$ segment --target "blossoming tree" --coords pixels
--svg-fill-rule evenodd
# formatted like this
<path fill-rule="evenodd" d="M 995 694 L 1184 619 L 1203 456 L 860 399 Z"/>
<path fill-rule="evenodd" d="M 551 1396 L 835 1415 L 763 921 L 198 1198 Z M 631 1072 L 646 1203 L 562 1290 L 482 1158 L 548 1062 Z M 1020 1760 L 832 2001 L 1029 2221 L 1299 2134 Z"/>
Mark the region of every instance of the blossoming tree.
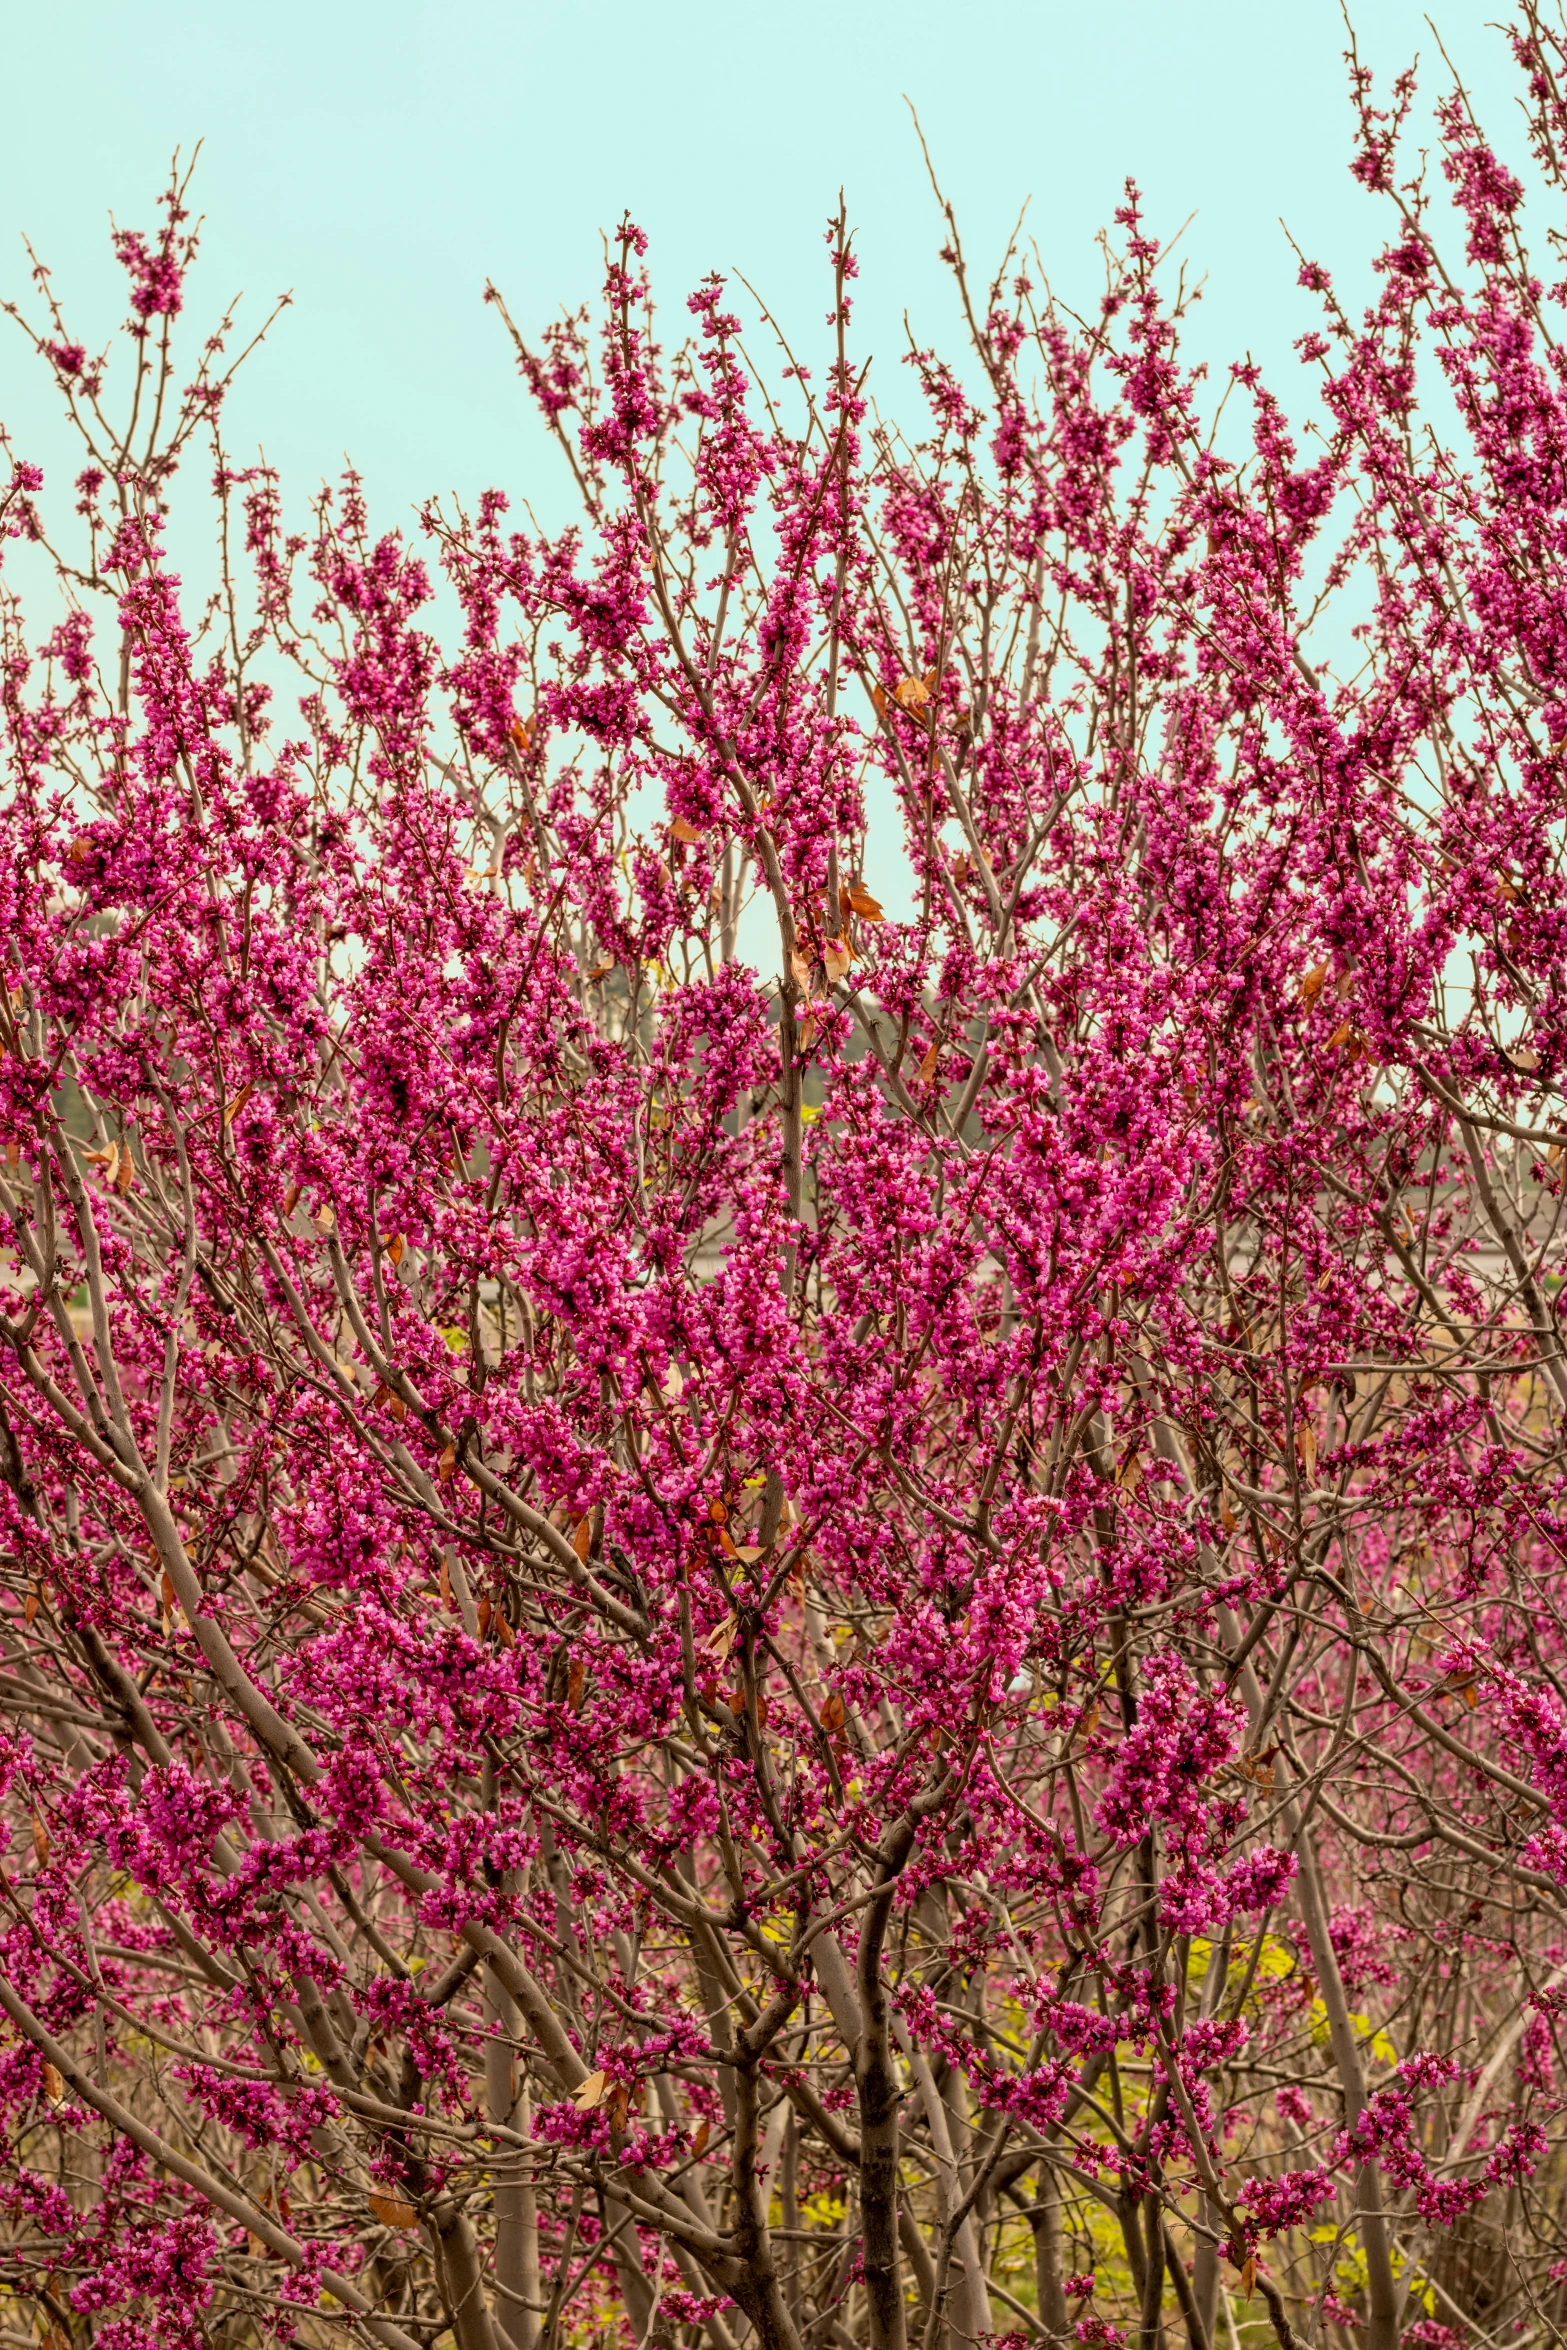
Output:
<path fill-rule="evenodd" d="M 553 2350 L 576 2343 L 952 2350 L 984 2342 L 1555 2341 L 1567 2310 L 1559 2031 L 1567 2002 L 1567 1695 L 1560 1539 L 1567 1370 L 1557 1313 L 1567 1089 L 1567 299 L 1525 257 L 1520 189 L 1454 90 L 1440 102 L 1431 179 L 1353 59 L 1357 172 L 1391 223 L 1372 308 L 1354 317 L 1310 266 L 1318 423 L 1308 451 L 1252 367 L 1237 367 L 1224 420 L 1178 348 L 1184 300 L 1129 194 L 1097 314 L 1071 317 L 1019 251 L 982 287 L 946 214 L 967 355 L 908 354 L 917 430 L 880 421 L 851 325 L 852 242 L 834 222 L 826 353 L 771 367 L 710 280 L 680 348 L 657 341 L 639 232 L 621 230 L 602 305 L 515 349 L 582 497 L 577 531 L 517 531 L 500 494 L 377 537 L 352 478 L 295 531 L 272 476 L 225 453 L 231 325 L 179 356 L 194 230 L 177 180 L 153 236 L 119 235 L 131 313 L 113 363 L 73 339 L 41 271 L 27 329 L 82 435 L 85 468 L 63 501 L 19 458 L 5 500 L 0 1443 L 0 2267 L 11 2342 Z M 1545 202 L 1565 185 L 1567 30 L 1526 3 L 1512 33 Z M 172 496 L 210 441 L 221 563 L 210 600 L 182 591 L 163 537 Z"/>

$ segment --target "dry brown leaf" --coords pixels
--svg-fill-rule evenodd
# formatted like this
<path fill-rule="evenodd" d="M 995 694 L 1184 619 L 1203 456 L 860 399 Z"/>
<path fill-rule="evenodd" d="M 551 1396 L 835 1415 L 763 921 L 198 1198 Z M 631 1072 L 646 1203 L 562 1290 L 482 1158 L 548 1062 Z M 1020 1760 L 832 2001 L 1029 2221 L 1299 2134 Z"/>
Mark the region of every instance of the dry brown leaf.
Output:
<path fill-rule="evenodd" d="M 875 924 L 884 920 L 883 910 L 879 902 L 869 891 L 861 880 L 855 880 L 849 885 L 848 894 L 849 908 L 861 919 Z"/>
<path fill-rule="evenodd" d="M 1308 1007 L 1315 1003 L 1325 987 L 1329 974 L 1329 966 L 1324 962 L 1312 967 L 1305 976 L 1301 990 L 1301 1000 Z"/>
<path fill-rule="evenodd" d="M 894 689 L 894 698 L 902 709 L 913 712 L 922 708 L 931 699 L 931 688 L 921 676 L 905 675 L 898 682 Z"/>
<path fill-rule="evenodd" d="M 528 721 L 519 716 L 515 718 L 509 730 L 511 739 L 518 749 L 524 751 L 531 749 L 533 742 L 533 731 Z"/>
<path fill-rule="evenodd" d="M 872 688 L 872 701 L 878 715 L 884 717 L 889 705 L 889 698 L 884 688 L 878 684 Z"/>
<path fill-rule="evenodd" d="M 671 833 L 676 840 L 688 846 L 699 845 L 704 837 L 701 830 L 682 817 L 676 816 L 671 823 Z"/>
<path fill-rule="evenodd" d="M 584 1703 L 586 1674 L 586 1668 L 581 1657 L 574 1657 L 571 1662 L 568 1679 L 567 1703 L 569 1712 L 579 1714 Z"/>
<path fill-rule="evenodd" d="M 917 1073 L 921 1082 L 929 1082 L 935 1076 L 941 1049 L 941 1041 L 938 1037 L 930 1045 L 919 1063 Z"/>
<path fill-rule="evenodd" d="M 1248 2256 L 1243 2265 L 1241 2273 L 1240 2288 L 1243 2298 L 1250 2298 L 1255 2290 L 1256 2263 L 1254 2257 Z"/>
<path fill-rule="evenodd" d="M 709 2119 L 704 2116 L 699 2121 L 692 2140 L 692 2157 L 699 2157 L 704 2153 L 709 2142 L 711 2133 Z"/>
<path fill-rule="evenodd" d="M 572 1548 L 579 1561 L 585 1564 L 590 1556 L 592 1537 L 592 1520 L 590 1515 L 585 1515 L 578 1520 L 573 1531 Z"/>
<path fill-rule="evenodd" d="M 315 1219 L 318 1228 L 324 1235 L 329 1236 L 335 1232 L 335 1212 L 328 1202 L 318 1210 Z"/>
<path fill-rule="evenodd" d="M 1515 1066 L 1531 1072 L 1539 1066 L 1540 1056 L 1535 1049 L 1527 1047 L 1516 1047 L 1511 1050 L 1510 1057 Z"/>
<path fill-rule="evenodd" d="M 45 2060 L 42 2067 L 42 2075 L 45 2098 L 51 2107 L 58 2106 L 65 2096 L 65 2083 L 62 2075 L 52 2061 Z"/>
<path fill-rule="evenodd" d="M 456 1446 L 454 1441 L 446 1444 L 439 1456 L 437 1466 L 437 1480 L 442 1485 L 449 1485 L 454 1479 L 456 1467 Z"/>
<path fill-rule="evenodd" d="M 797 986 L 808 993 L 812 985 L 813 967 L 811 959 L 800 952 L 798 948 L 791 948 L 789 955 L 790 973 Z"/>
<path fill-rule="evenodd" d="M 1311 1422 L 1303 1422 L 1297 1430 L 1297 1452 L 1307 1480 L 1314 1482 L 1318 1453 L 1317 1435 Z"/>
<path fill-rule="evenodd" d="M 845 977 L 850 967 L 852 958 L 846 941 L 840 938 L 827 940 L 823 958 L 826 975 L 829 982 L 835 984 Z"/>
<path fill-rule="evenodd" d="M 24 1604 L 24 1624 L 30 1627 L 36 1618 L 41 1602 L 41 1591 L 35 1585 L 29 1592 Z"/>
<path fill-rule="evenodd" d="M 1354 1031 L 1351 1023 L 1345 1021 L 1337 1028 L 1328 1041 L 1328 1049 L 1336 1049 L 1342 1046 L 1352 1038 Z"/>
<path fill-rule="evenodd" d="M 411 2230 L 418 2225 L 418 2212 L 414 2205 L 402 2197 L 379 2190 L 372 2190 L 367 2198 L 371 2215 L 387 2226 L 402 2230 Z"/>
<path fill-rule="evenodd" d="M 832 1691 L 828 1695 L 821 1709 L 820 1716 L 821 1726 L 830 1733 L 837 1733 L 845 1727 L 846 1711 L 842 1697 L 838 1692 Z"/>
<path fill-rule="evenodd" d="M 698 1645 L 697 1653 L 717 1666 L 721 1666 L 726 1662 L 734 1644 L 738 1629 L 738 1618 L 730 1614 L 709 1630 Z"/>
<path fill-rule="evenodd" d="M 40 1865 L 47 1863 L 51 1849 L 51 1841 L 42 1814 L 34 1812 L 31 1819 L 32 1839 L 37 1860 Z"/>
<path fill-rule="evenodd" d="M 290 1183 L 285 1193 L 282 1208 L 282 1213 L 285 1219 L 291 1216 L 298 1204 L 301 1193 L 301 1185 L 296 1181 Z"/>
<path fill-rule="evenodd" d="M 595 2110 L 604 2102 L 609 2090 L 607 2075 L 603 2070 L 596 2070 L 587 2077 L 575 2093 L 574 2102 L 579 2111 L 585 2112 Z"/>
<path fill-rule="evenodd" d="M 443 1554 L 440 1567 L 439 1578 L 440 1596 L 443 1608 L 449 1611 L 453 1603 L 453 1597 L 449 1561 Z"/>

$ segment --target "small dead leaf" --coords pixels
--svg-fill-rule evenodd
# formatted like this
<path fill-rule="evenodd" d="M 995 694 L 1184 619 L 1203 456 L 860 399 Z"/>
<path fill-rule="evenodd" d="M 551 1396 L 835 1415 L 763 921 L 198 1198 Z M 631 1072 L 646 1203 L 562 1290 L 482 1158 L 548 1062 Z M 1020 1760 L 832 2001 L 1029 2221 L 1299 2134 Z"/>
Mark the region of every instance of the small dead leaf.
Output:
<path fill-rule="evenodd" d="M 917 1073 L 921 1082 L 929 1082 L 935 1077 L 941 1049 L 941 1041 L 938 1037 L 930 1045 L 918 1065 Z"/>
<path fill-rule="evenodd" d="M 1142 1461 L 1130 1447 L 1118 1466 L 1115 1483 L 1130 1497 L 1135 1497 L 1143 1481 L 1144 1469 Z"/>
<path fill-rule="evenodd" d="M 872 703 L 879 717 L 885 717 L 889 704 L 889 698 L 884 688 L 878 684 L 872 688 Z"/>
<path fill-rule="evenodd" d="M 1328 1049 L 1336 1049 L 1344 1045 L 1352 1038 L 1354 1031 L 1351 1023 L 1345 1021 L 1334 1032 L 1328 1041 Z"/>
<path fill-rule="evenodd" d="M 121 1146 L 117 1140 L 110 1144 L 103 1160 L 102 1171 L 106 1186 L 112 1188 L 118 1175 Z"/>
<path fill-rule="evenodd" d="M 730 1614 L 709 1630 L 697 1646 L 697 1653 L 717 1666 L 722 1666 L 727 1660 L 738 1632 L 738 1618 Z"/>
<path fill-rule="evenodd" d="M 371 2214 L 384 2225 L 401 2230 L 411 2230 L 418 2225 L 418 2212 L 414 2205 L 402 2197 L 376 2190 L 368 2195 L 368 2204 Z"/>
<path fill-rule="evenodd" d="M 830 1733 L 837 1733 L 845 1727 L 846 1711 L 842 1697 L 836 1690 L 828 1694 L 820 1712 L 821 1727 Z"/>
<path fill-rule="evenodd" d="M 850 910 L 861 919 L 873 923 L 881 923 L 884 919 L 883 910 L 878 900 L 868 891 L 862 880 L 854 880 L 849 886 L 847 893 Z"/>
<path fill-rule="evenodd" d="M 1256 2265 L 1254 2256 L 1247 2256 L 1241 2271 L 1240 2288 L 1243 2298 L 1250 2298 L 1255 2290 Z"/>
<path fill-rule="evenodd" d="M 906 675 L 901 678 L 893 689 L 894 699 L 906 711 L 915 712 L 922 708 L 931 699 L 931 690 L 922 677 Z"/>
<path fill-rule="evenodd" d="M 1318 1454 L 1317 1435 L 1310 1421 L 1301 1423 L 1297 1430 L 1296 1443 L 1300 1463 L 1308 1481 L 1314 1481 Z"/>
<path fill-rule="evenodd" d="M 586 1668 L 581 1657 L 574 1657 L 571 1662 L 568 1679 L 567 1700 L 568 1709 L 573 1715 L 580 1714 L 584 1702 L 586 1675 Z"/>
<path fill-rule="evenodd" d="M 318 1229 L 325 1235 L 329 1236 L 335 1232 L 335 1212 L 328 1202 L 318 1210 L 315 1219 Z"/>
<path fill-rule="evenodd" d="M 45 2060 L 42 2067 L 43 2088 L 46 2100 L 51 2107 L 58 2106 L 63 2100 L 65 2093 L 65 2083 L 62 2075 L 52 2061 Z"/>
<path fill-rule="evenodd" d="M 224 1111 L 223 1122 L 225 1126 L 230 1126 L 252 1097 L 255 1088 L 247 1081 L 227 1104 Z"/>
<path fill-rule="evenodd" d="M 172 1628 L 176 1612 L 177 1596 L 170 1572 L 165 1568 L 162 1573 L 160 1585 L 160 1603 L 165 1635 Z"/>
<path fill-rule="evenodd" d="M 705 2151 L 710 2139 L 711 2132 L 709 2120 L 704 2116 L 699 2121 L 692 2140 L 692 2157 L 700 2157 Z"/>
<path fill-rule="evenodd" d="M 453 1597 L 449 1561 L 443 1555 L 439 1575 L 439 1589 L 443 1608 L 449 1611 L 453 1603 Z"/>
<path fill-rule="evenodd" d="M 493 1602 L 489 1596 L 485 1594 L 478 1603 L 477 1618 L 479 1635 L 482 1640 L 488 1638 L 494 1612 Z"/>
<path fill-rule="evenodd" d="M 35 1854 L 39 1865 L 46 1864 L 50 1856 L 51 1842 L 45 1822 L 41 1814 L 34 1811 L 31 1821 L 32 1837 Z"/>
<path fill-rule="evenodd" d="M 24 1603 L 24 1624 L 30 1627 L 36 1618 L 41 1602 L 40 1589 L 36 1586 L 30 1590 Z"/>
<path fill-rule="evenodd" d="M 526 752 L 533 747 L 533 731 L 527 720 L 519 716 L 513 721 L 509 730 L 511 740 L 519 750 Z"/>
<path fill-rule="evenodd" d="M 597 2070 L 589 2075 L 577 2090 L 573 2100 L 578 2110 L 585 2112 L 595 2110 L 604 2102 L 609 2091 L 608 2078 L 603 2070 Z"/>
<path fill-rule="evenodd" d="M 291 1182 L 285 1193 L 282 1206 L 282 1214 L 285 1219 L 291 1216 L 298 1204 L 301 1194 L 301 1187 L 298 1182 Z"/>
<path fill-rule="evenodd" d="M 405 1241 L 402 1233 L 396 1233 L 389 1236 L 382 1235 L 380 1246 L 394 1267 L 400 1266 L 405 1252 Z"/>
<path fill-rule="evenodd" d="M 456 1465 L 456 1442 L 449 1442 L 442 1450 L 437 1463 L 437 1478 L 440 1485 L 448 1485 L 454 1480 Z"/>
<path fill-rule="evenodd" d="M 797 948 L 791 948 L 789 955 L 790 974 L 797 986 L 809 994 L 813 981 L 813 962 Z"/>
<path fill-rule="evenodd" d="M 1301 986 L 1301 1001 L 1308 1007 L 1315 1003 L 1326 985 L 1329 975 L 1329 967 L 1325 962 L 1312 967 L 1306 974 Z"/>
<path fill-rule="evenodd" d="M 590 1556 L 592 1537 L 592 1520 L 590 1515 L 585 1515 L 578 1520 L 573 1531 L 572 1547 L 579 1561 L 585 1564 Z"/>
<path fill-rule="evenodd" d="M 503 1649 L 509 1649 L 514 1645 L 516 1636 L 503 1606 L 497 1606 L 494 1612 L 492 1626 L 496 1640 Z"/>
<path fill-rule="evenodd" d="M 129 1143 L 122 1138 L 119 1151 L 119 1162 L 114 1179 L 115 1186 L 122 1195 L 130 1192 L 135 1183 L 135 1166 Z"/>
<path fill-rule="evenodd" d="M 1533 1071 L 1539 1066 L 1540 1056 L 1535 1049 L 1527 1047 L 1513 1047 L 1510 1053 L 1510 1058 L 1515 1066 L 1526 1071 Z"/>
<path fill-rule="evenodd" d="M 846 941 L 840 938 L 827 940 L 823 958 L 825 971 L 829 983 L 836 984 L 845 977 L 851 965 L 851 955 Z"/>
<path fill-rule="evenodd" d="M 682 817 L 676 816 L 671 823 L 671 832 L 674 839 L 688 846 L 695 846 L 700 844 L 704 836 L 701 830 Z"/>

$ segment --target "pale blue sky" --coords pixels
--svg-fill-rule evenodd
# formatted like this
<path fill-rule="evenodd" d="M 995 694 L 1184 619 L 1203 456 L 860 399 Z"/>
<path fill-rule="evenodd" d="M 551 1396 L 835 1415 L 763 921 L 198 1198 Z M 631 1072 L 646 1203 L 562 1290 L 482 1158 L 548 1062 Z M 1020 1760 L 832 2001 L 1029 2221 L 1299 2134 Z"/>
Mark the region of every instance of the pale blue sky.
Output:
<path fill-rule="evenodd" d="M 423 492 L 499 483 L 562 512 L 558 469 L 528 415 L 500 326 L 479 298 L 491 274 L 526 328 L 597 286 L 600 232 L 627 204 L 651 231 L 657 283 L 674 306 L 707 268 L 741 267 L 809 347 L 826 305 L 820 225 L 844 181 L 864 267 L 859 329 L 883 408 L 909 407 L 896 364 L 905 306 L 926 338 L 953 335 L 936 218 L 901 94 L 915 99 L 977 263 L 987 262 L 1025 195 L 1052 278 L 1066 295 L 1093 298 L 1094 238 L 1129 170 L 1144 183 L 1152 222 L 1167 232 L 1196 210 L 1184 249 L 1209 280 L 1197 340 L 1220 363 L 1250 347 L 1290 389 L 1290 341 L 1311 319 L 1278 220 L 1355 285 L 1376 231 L 1375 208 L 1348 180 L 1349 125 L 1337 0 L 1126 0 L 1072 7 L 1063 0 L 799 0 L 791 7 L 561 5 L 278 0 L 242 9 L 217 0 L 13 0 L 0 39 L 8 99 L 0 163 L 0 292 L 24 290 L 23 229 L 54 266 L 56 287 L 89 341 L 115 316 L 104 216 L 144 225 L 171 146 L 206 138 L 196 194 L 208 220 L 200 313 L 243 286 L 250 314 L 286 286 L 296 301 L 236 402 L 230 429 L 240 451 L 262 436 L 298 496 L 351 451 L 368 478 L 378 519 L 397 520 Z M 1509 146 L 1518 144 L 1512 81 L 1488 0 L 1434 0 L 1438 27 Z M 1421 49 L 1429 93 L 1443 71 L 1419 8 L 1402 0 L 1358 0 L 1363 50 L 1383 70 Z M 0 415 L 45 463 L 56 453 L 20 337 L 0 343 Z"/>

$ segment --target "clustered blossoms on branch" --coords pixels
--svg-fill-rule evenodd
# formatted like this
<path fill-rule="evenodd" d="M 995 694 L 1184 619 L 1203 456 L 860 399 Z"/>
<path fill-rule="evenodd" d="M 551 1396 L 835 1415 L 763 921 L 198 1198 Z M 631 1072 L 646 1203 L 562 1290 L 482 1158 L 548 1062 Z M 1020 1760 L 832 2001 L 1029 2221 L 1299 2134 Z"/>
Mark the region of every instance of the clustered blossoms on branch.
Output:
<path fill-rule="evenodd" d="M 851 240 L 835 220 L 825 360 L 771 364 L 711 280 L 680 349 L 659 343 L 639 231 L 621 230 L 602 305 L 516 351 L 582 496 L 578 531 L 519 532 L 499 493 L 377 538 L 353 478 L 292 531 L 274 477 L 224 453 L 225 319 L 187 387 L 176 350 L 195 238 L 177 176 L 157 235 L 123 235 L 131 381 L 72 336 L 40 269 L 33 340 L 86 444 L 73 500 L 7 455 L 0 954 L 0 1817 L 0 2277 L 27 2339 L 116 2350 L 350 2340 L 397 2350 L 914 2346 L 1546 2342 L 1566 2320 L 1567 1678 L 1561 1539 L 1567 1373 L 1557 1309 L 1567 1141 L 1567 287 L 1532 274 L 1514 179 L 1452 91 L 1428 168 L 1352 57 L 1357 172 L 1392 224 L 1363 317 L 1309 266 L 1315 439 L 1241 366 L 1224 417 L 1178 348 L 1185 301 L 1129 192 L 1097 313 L 1073 318 L 1018 249 L 982 289 L 944 212 L 968 355 L 909 354 L 918 430 L 880 422 L 851 322 Z M 1512 32 L 1545 203 L 1567 188 L 1567 28 L 1525 4 Z M 176 468 L 210 435 L 222 566 L 210 601 L 183 592 L 164 547 Z M 59 613 L 22 608 L 52 558 Z"/>

